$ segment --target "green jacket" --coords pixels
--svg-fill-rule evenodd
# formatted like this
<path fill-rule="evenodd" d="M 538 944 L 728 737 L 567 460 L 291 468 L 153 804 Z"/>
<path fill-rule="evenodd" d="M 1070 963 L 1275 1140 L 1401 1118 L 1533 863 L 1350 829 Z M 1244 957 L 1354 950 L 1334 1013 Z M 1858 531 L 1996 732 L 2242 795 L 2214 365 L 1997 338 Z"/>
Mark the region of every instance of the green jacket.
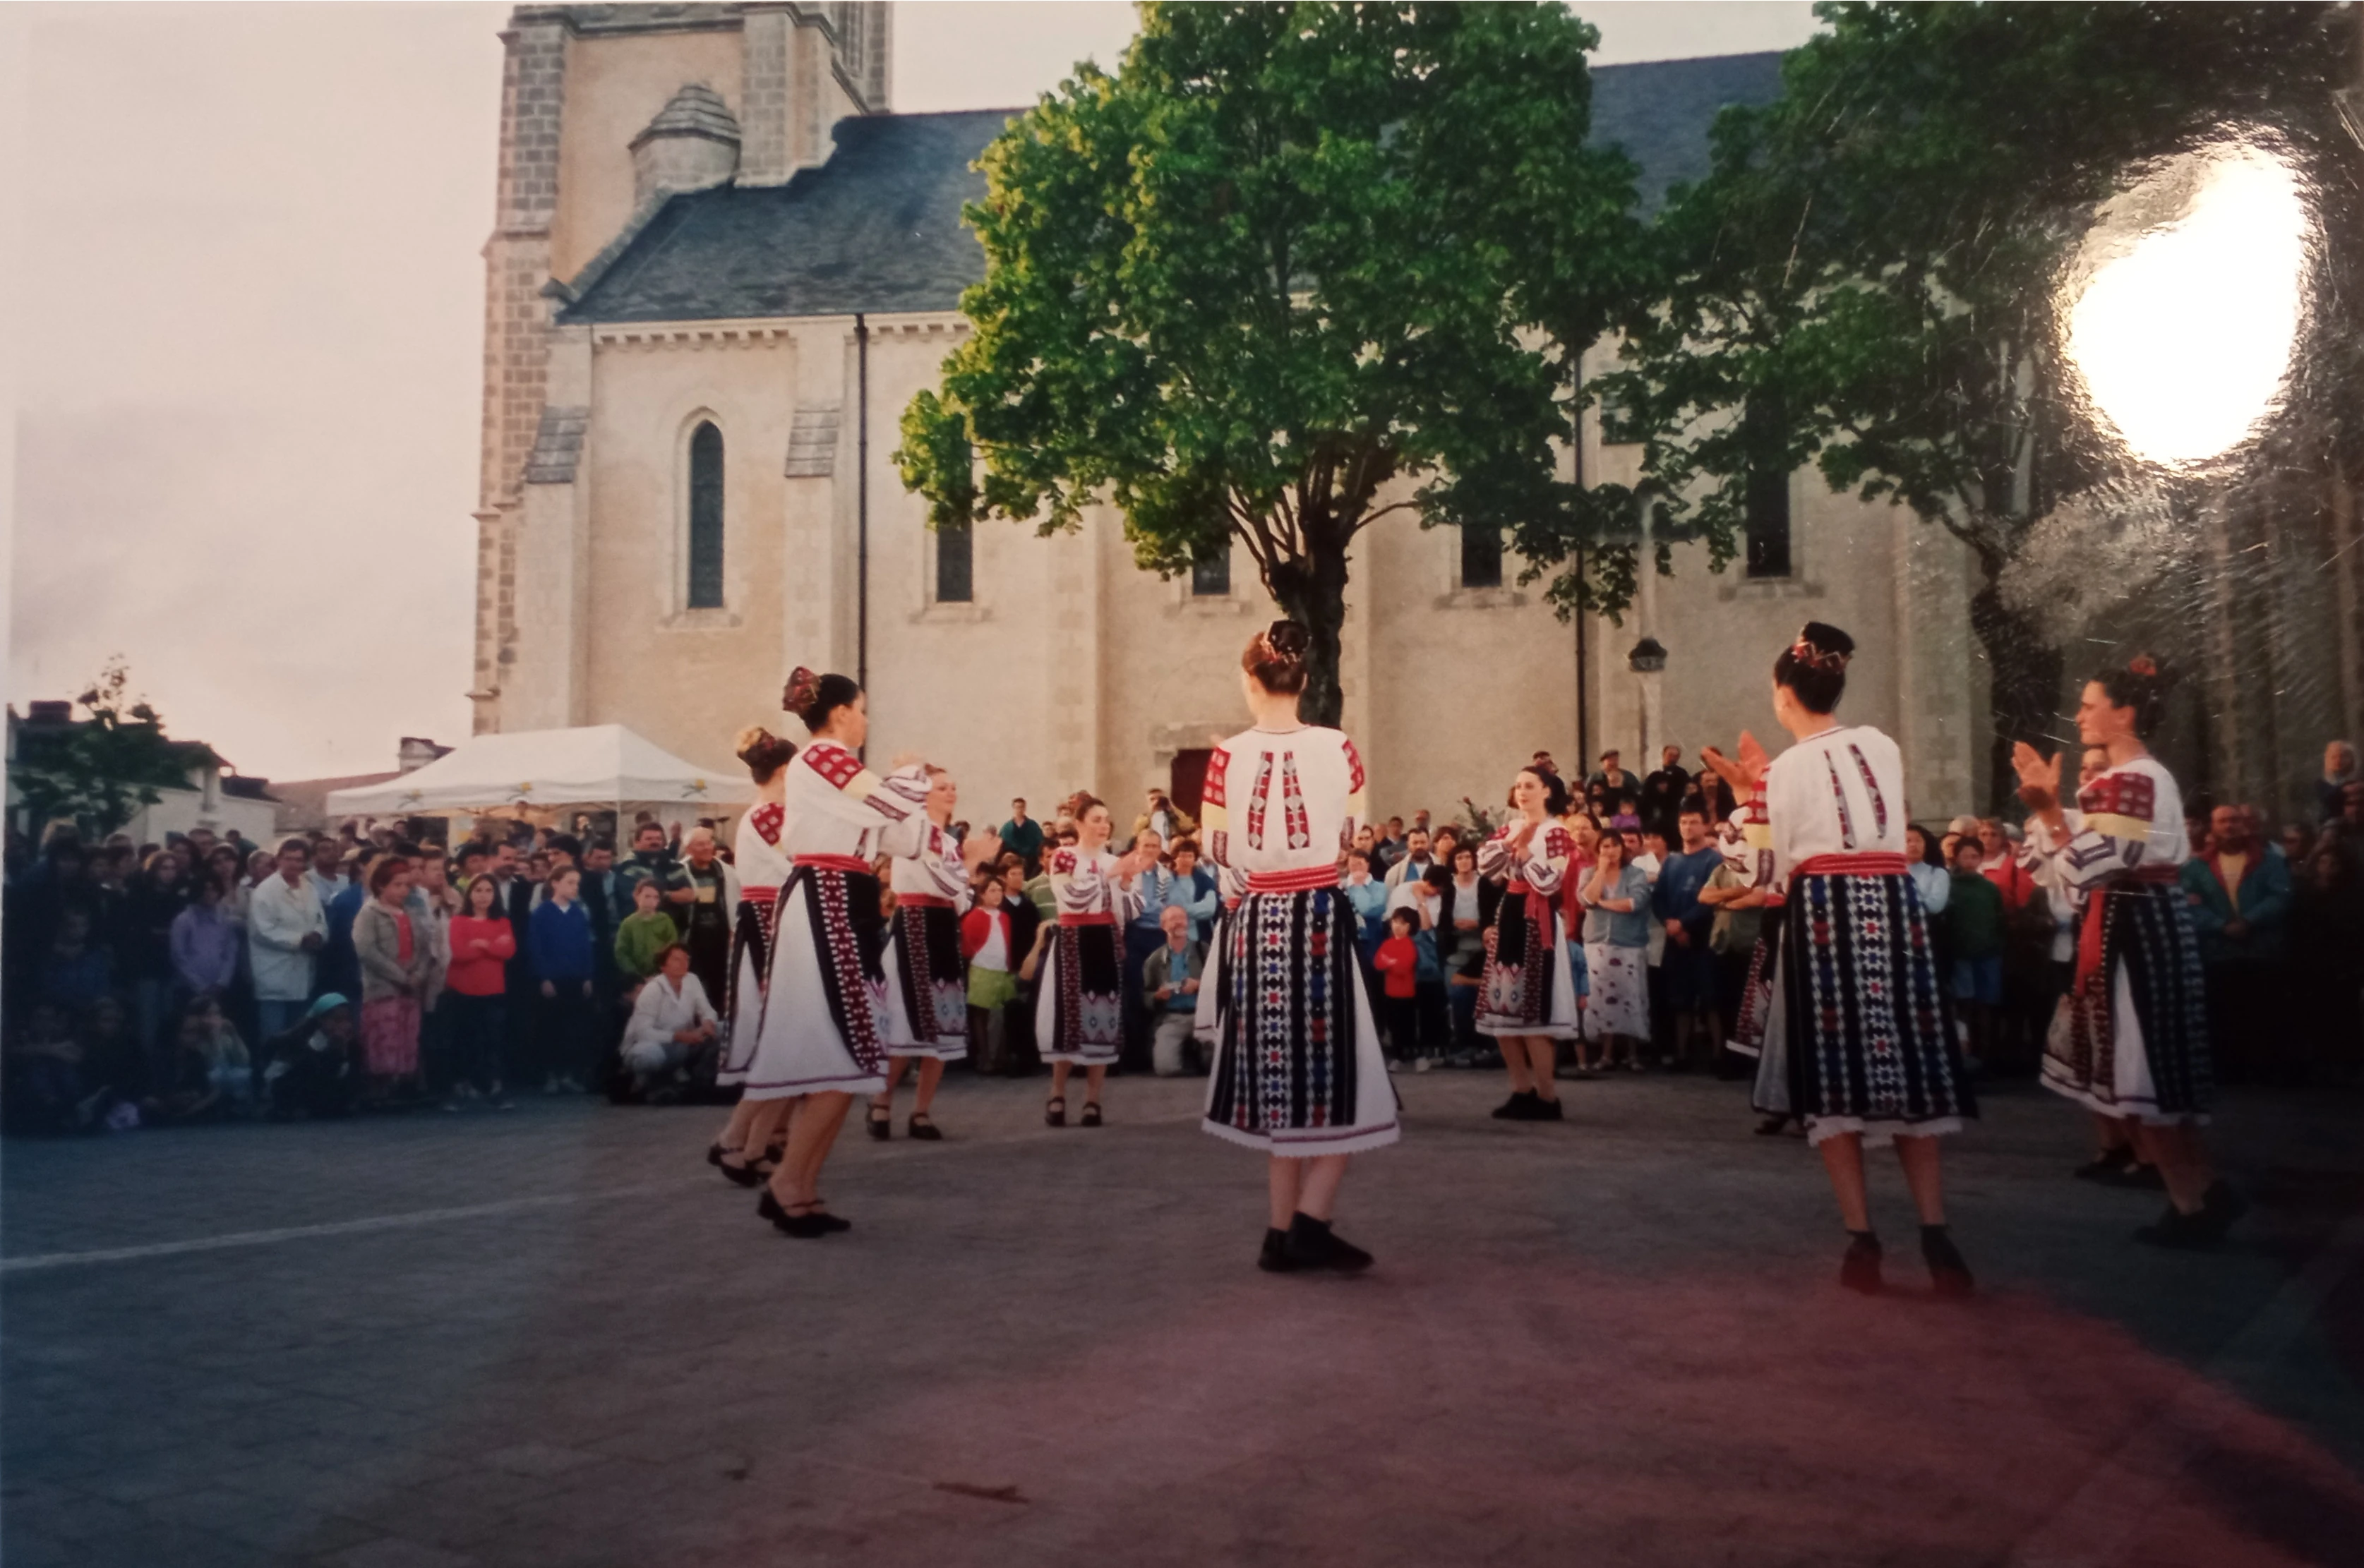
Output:
<path fill-rule="evenodd" d="M 662 910 L 652 913 L 636 912 L 623 920 L 618 929 L 614 943 L 615 959 L 620 971 L 630 979 L 643 979 L 657 972 L 659 952 L 679 940 L 678 931 L 671 917 Z"/>

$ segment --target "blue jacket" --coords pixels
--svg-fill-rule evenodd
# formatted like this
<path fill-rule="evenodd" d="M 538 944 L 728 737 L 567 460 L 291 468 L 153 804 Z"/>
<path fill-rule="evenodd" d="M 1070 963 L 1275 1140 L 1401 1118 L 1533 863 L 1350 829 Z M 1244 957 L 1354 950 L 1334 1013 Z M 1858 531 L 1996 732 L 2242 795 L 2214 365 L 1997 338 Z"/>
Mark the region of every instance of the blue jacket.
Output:
<path fill-rule="evenodd" d="M 1342 891 L 1357 916 L 1358 944 L 1365 959 L 1369 960 L 1388 933 L 1384 914 L 1390 891 L 1382 881 L 1373 878 L 1359 886 L 1342 884 Z"/>
<path fill-rule="evenodd" d="M 369 896 L 365 887 L 357 881 L 348 883 L 324 908 L 329 931 L 317 965 L 316 994 L 336 993 L 356 1000 L 362 994 L 361 970 L 351 934 L 357 916 Z"/>
<path fill-rule="evenodd" d="M 2252 849 L 2239 883 L 2237 910 L 2214 855 L 2187 859 L 2178 874 L 2189 901 L 2203 963 L 2280 961 L 2284 951 L 2284 932 L 2293 896 L 2287 862 L 2278 846 L 2261 845 Z M 2225 935 L 2225 928 L 2236 915 L 2252 928 L 2245 939 L 2236 940 Z"/>
<path fill-rule="evenodd" d="M 528 941 L 534 976 L 540 980 L 558 983 L 588 981 L 594 974 L 594 945 L 588 912 L 579 899 L 563 908 L 554 901 L 545 901 L 532 911 Z"/>

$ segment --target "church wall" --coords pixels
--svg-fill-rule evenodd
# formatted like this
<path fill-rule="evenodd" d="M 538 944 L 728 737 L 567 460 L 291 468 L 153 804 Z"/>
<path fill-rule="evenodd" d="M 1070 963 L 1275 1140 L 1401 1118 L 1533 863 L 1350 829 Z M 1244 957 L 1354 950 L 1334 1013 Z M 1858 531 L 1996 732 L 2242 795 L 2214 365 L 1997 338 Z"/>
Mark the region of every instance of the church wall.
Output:
<path fill-rule="evenodd" d="M 634 210 L 634 170 L 629 145 L 684 85 L 702 82 L 722 97 L 735 117 L 742 109 L 742 36 L 737 31 L 702 30 L 571 39 L 568 45 L 564 115 L 559 158 L 559 203 L 552 226 L 550 267 L 554 277 L 570 280 L 619 232 Z"/>
<path fill-rule="evenodd" d="M 1560 624 L 1537 586 L 1518 587 L 1519 559 L 1506 555 L 1501 589 L 1465 589 L 1458 585 L 1460 536 L 1452 528 L 1422 529 L 1409 513 L 1382 519 L 1357 539 L 1347 595 L 1375 627 L 1369 660 L 1369 717 L 1357 740 L 1366 751 L 1373 816 L 1382 818 L 1426 807 L 1441 821 L 1457 817 L 1465 794 L 1489 809 L 1499 806 L 1512 777 L 1538 749 L 1550 751 L 1564 768 L 1573 769 L 1575 687 L 1572 628 Z"/>
<path fill-rule="evenodd" d="M 585 454 L 591 513 L 587 645 L 588 694 L 582 723 L 624 723 L 682 757 L 719 768 L 729 763 L 734 730 L 748 722 L 776 722 L 781 682 L 783 455 L 786 451 L 795 349 L 773 339 L 741 347 L 601 346 L 594 361 L 594 409 Z M 686 447 L 699 415 L 712 417 L 724 439 L 724 606 L 719 609 L 686 609 Z"/>

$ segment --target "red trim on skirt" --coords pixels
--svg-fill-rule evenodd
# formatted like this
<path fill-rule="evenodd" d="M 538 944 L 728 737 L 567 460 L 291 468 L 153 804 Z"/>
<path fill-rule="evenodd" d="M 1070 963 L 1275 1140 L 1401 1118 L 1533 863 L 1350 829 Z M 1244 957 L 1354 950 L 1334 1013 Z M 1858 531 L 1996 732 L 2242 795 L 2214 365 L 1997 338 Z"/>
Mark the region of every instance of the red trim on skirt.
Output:
<path fill-rule="evenodd" d="M 1279 894 L 1328 889 L 1338 885 L 1338 874 L 1335 866 L 1325 865 L 1294 870 L 1269 872 L 1248 872 L 1246 878 L 1246 891 L 1253 894 Z"/>
<path fill-rule="evenodd" d="M 855 874 L 873 874 L 872 863 L 857 856 L 831 854 L 799 854 L 792 858 L 796 867 L 835 871 Z"/>
<path fill-rule="evenodd" d="M 1790 873 L 1793 877 L 1813 875 L 1905 875 L 1909 868 L 1903 854 L 1889 852 L 1861 852 L 1815 855 L 1799 863 Z"/>

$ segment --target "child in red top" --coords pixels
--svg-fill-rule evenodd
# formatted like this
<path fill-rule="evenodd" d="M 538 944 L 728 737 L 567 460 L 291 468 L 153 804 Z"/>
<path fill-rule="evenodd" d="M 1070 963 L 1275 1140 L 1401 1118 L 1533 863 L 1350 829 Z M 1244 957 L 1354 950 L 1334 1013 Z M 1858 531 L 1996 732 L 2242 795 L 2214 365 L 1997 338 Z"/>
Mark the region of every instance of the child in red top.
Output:
<path fill-rule="evenodd" d="M 1405 1060 L 1414 1056 L 1417 1045 L 1417 967 L 1420 954 L 1414 939 L 1418 917 L 1411 910 L 1399 908 L 1388 915 L 1389 935 L 1378 947 L 1372 962 L 1384 979 L 1384 994 L 1380 1000 L 1387 1030 L 1397 1060 Z"/>
<path fill-rule="evenodd" d="M 449 929 L 451 957 L 441 1009 L 448 1009 L 447 1032 L 453 1095 L 446 1108 L 455 1109 L 471 1098 L 482 1098 L 497 1109 L 511 1108 L 503 1090 L 507 1069 L 506 968 L 518 951 L 511 922 L 498 916 L 499 891 L 493 878 L 481 873 L 465 885 L 463 912 L 454 916 Z"/>

